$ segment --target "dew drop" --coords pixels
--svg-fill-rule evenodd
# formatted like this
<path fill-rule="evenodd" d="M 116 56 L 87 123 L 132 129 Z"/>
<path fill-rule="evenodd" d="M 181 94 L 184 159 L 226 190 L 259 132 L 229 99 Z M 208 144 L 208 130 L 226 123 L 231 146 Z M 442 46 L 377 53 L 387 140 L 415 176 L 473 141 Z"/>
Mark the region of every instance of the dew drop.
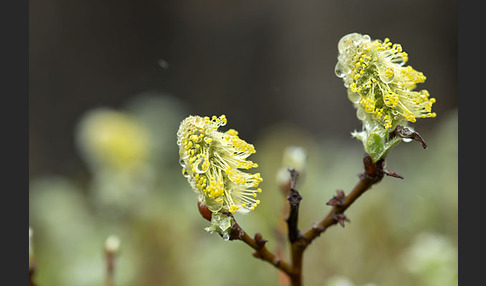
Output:
<path fill-rule="evenodd" d="M 183 132 L 181 132 L 180 129 L 177 133 L 177 145 L 180 146 L 181 146 L 182 142 L 182 140 Z"/>
<path fill-rule="evenodd" d="M 366 118 L 366 114 L 364 110 L 360 107 L 358 107 L 356 114 L 357 118 L 360 120 L 364 120 Z"/>
<path fill-rule="evenodd" d="M 223 240 L 225 241 L 229 241 L 230 239 L 230 234 L 229 236 L 228 232 L 223 232 Z"/>
<path fill-rule="evenodd" d="M 385 83 L 389 83 L 393 81 L 394 75 L 388 76 L 384 75 L 380 75 L 380 79 Z"/>
<path fill-rule="evenodd" d="M 407 143 L 413 141 L 413 139 L 411 138 L 402 138 L 402 141 Z"/>
<path fill-rule="evenodd" d="M 353 92 L 348 90 L 348 99 L 353 103 L 357 103 L 359 102 L 361 98 L 360 94 Z"/>
<path fill-rule="evenodd" d="M 185 160 L 188 159 L 189 155 L 187 151 L 183 148 L 182 147 L 179 151 L 179 155 L 181 159 L 181 160 Z"/>
<path fill-rule="evenodd" d="M 232 223 L 230 219 L 228 218 L 224 219 L 223 219 L 219 222 L 219 226 L 221 230 L 226 231 L 230 226 L 231 228 L 231 223 Z"/>
<path fill-rule="evenodd" d="M 203 134 L 200 129 L 196 129 L 193 133 L 194 137 L 192 137 L 192 139 L 195 143 L 199 143 L 201 141 L 201 137 L 203 137 L 199 135 Z"/>
<path fill-rule="evenodd" d="M 403 66 L 405 64 L 405 60 L 403 56 L 399 55 L 396 55 L 392 60 L 392 62 L 400 66 Z"/>
<path fill-rule="evenodd" d="M 186 164 L 184 160 L 182 159 L 180 159 L 179 162 L 182 168 L 185 168 L 186 166 Z"/>
<path fill-rule="evenodd" d="M 182 173 L 184 177 L 189 178 L 190 176 L 186 169 L 184 168 L 183 167 Z"/>
<path fill-rule="evenodd" d="M 195 168 L 196 172 L 196 173 L 201 174 L 207 172 L 207 171 L 209 168 L 209 162 L 206 158 L 202 157 L 201 157 L 195 162 L 196 166 Z"/>
<path fill-rule="evenodd" d="M 381 80 L 385 83 L 389 83 L 393 81 L 394 77 L 394 73 L 395 75 L 393 68 L 389 67 L 388 66 L 388 70 L 380 71 L 379 76 Z"/>
<path fill-rule="evenodd" d="M 340 60 L 336 65 L 335 68 L 335 73 L 337 77 L 342 78 L 347 74 L 346 70 L 344 66 Z"/>
<path fill-rule="evenodd" d="M 350 33 L 350 34 L 343 36 L 338 43 L 338 50 L 341 54 L 345 52 L 348 47 L 358 44 L 362 39 L 363 36 L 361 34 L 357 33 Z"/>

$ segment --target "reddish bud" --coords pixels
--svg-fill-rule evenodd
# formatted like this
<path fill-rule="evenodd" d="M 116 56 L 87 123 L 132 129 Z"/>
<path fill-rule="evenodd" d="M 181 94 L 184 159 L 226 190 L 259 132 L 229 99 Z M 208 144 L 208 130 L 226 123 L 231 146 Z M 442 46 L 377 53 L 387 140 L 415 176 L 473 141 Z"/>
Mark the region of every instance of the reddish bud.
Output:
<path fill-rule="evenodd" d="M 383 169 L 383 170 L 380 171 L 383 173 L 383 174 L 397 178 L 404 179 L 401 175 L 395 172 Z"/>
<path fill-rule="evenodd" d="M 266 239 L 263 239 L 262 234 L 258 232 L 257 232 L 254 237 L 255 242 L 262 247 L 264 246 L 267 241 Z"/>
<path fill-rule="evenodd" d="M 199 200 L 198 203 L 198 209 L 202 217 L 209 221 L 211 221 L 212 213 L 205 204 L 202 204 Z"/>
<path fill-rule="evenodd" d="M 350 221 L 344 214 L 340 213 L 333 215 L 333 219 L 336 221 L 344 228 L 345 224 L 345 222 L 350 222 Z"/>
<path fill-rule="evenodd" d="M 409 128 L 398 125 L 397 125 L 395 131 L 394 129 L 394 134 L 395 134 L 402 138 L 407 138 L 420 142 L 423 148 L 426 149 L 427 149 L 427 145 L 424 140 L 420 135 L 419 133 L 411 130 Z"/>
<path fill-rule="evenodd" d="M 342 206 L 346 197 L 344 191 L 340 190 L 337 190 L 337 195 L 332 197 L 327 203 L 327 205 L 334 206 Z"/>

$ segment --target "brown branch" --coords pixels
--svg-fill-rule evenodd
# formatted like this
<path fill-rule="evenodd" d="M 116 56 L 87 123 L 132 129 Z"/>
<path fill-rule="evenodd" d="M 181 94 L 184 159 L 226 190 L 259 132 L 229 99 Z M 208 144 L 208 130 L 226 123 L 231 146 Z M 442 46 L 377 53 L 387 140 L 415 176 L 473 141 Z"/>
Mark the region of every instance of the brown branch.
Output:
<path fill-rule="evenodd" d="M 290 206 L 290 210 L 289 215 L 286 221 L 288 225 L 288 237 L 290 242 L 292 243 L 297 240 L 300 236 L 300 232 L 298 228 L 298 214 L 300 202 L 302 198 L 298 191 L 295 189 L 296 181 L 298 176 L 298 172 L 294 169 L 289 169 L 290 174 L 291 178 L 291 182 L 290 193 L 287 198 L 289 202 Z"/>
<path fill-rule="evenodd" d="M 327 204 L 333 206 L 329 213 L 318 223 L 316 224 L 302 235 L 301 239 L 298 241 L 301 245 L 302 251 L 317 237 L 329 227 L 338 223 L 344 227 L 344 222 L 348 220 L 344 213 L 344 211 L 350 207 L 358 198 L 375 184 L 381 181 L 384 175 L 389 175 L 395 177 L 403 178 L 398 174 L 384 169 L 384 159 L 374 163 L 370 155 L 366 154 L 363 159 L 364 171 L 359 176 L 360 179 L 350 193 L 346 197 L 343 191 L 339 190 L 337 196 L 334 196 Z"/>
<path fill-rule="evenodd" d="M 116 257 L 118 253 L 120 244 L 118 237 L 114 236 L 110 236 L 106 239 L 104 247 L 105 261 L 106 273 L 105 282 L 105 286 L 115 286 L 115 267 Z"/>
<path fill-rule="evenodd" d="M 298 228 L 298 214 L 300 202 L 302 198 L 298 191 L 295 189 L 298 172 L 293 169 L 288 169 L 291 175 L 290 188 L 289 194 L 287 198 L 290 206 L 289 216 L 286 220 L 288 228 L 288 238 L 290 243 L 291 257 L 291 264 L 277 257 L 265 247 L 266 240 L 263 239 L 261 233 L 256 233 L 254 238 L 251 238 L 235 221 L 230 238 L 230 240 L 241 240 L 257 251 L 252 255 L 270 263 L 287 275 L 290 279 L 292 286 L 302 286 L 302 270 L 303 254 L 308 245 L 329 227 L 336 224 L 340 224 L 343 228 L 349 220 L 344 213 L 358 198 L 375 184 L 381 181 L 385 175 L 403 179 L 403 177 L 397 173 L 384 169 L 384 158 L 375 163 L 369 154 L 365 154 L 363 161 L 364 168 L 363 172 L 359 174 L 359 181 L 347 196 L 342 190 L 338 190 L 336 195 L 328 201 L 327 205 L 333 206 L 326 216 L 307 231 L 305 233 L 301 233 Z"/>
<path fill-rule="evenodd" d="M 292 268 L 293 270 L 289 277 L 293 286 L 300 286 L 302 282 L 302 273 L 303 251 L 300 246 L 300 243 L 297 242 L 302 236 L 298 228 L 298 215 L 299 207 L 302 197 L 296 189 L 296 184 L 299 173 L 294 169 L 289 169 L 291 180 L 290 193 L 287 198 L 289 202 L 290 208 L 289 216 L 286 220 L 288 225 L 288 238 L 290 243 Z"/>
<path fill-rule="evenodd" d="M 107 251 L 105 253 L 106 270 L 105 285 L 106 286 L 113 286 L 115 285 L 114 280 L 114 265 L 115 255 L 113 252 Z"/>
<path fill-rule="evenodd" d="M 259 258 L 271 264 L 275 267 L 279 269 L 288 275 L 292 275 L 292 267 L 288 263 L 281 259 L 276 257 L 275 255 L 266 248 L 265 243 L 268 241 L 264 239 L 260 233 L 255 234 L 254 238 L 252 238 L 235 222 L 233 225 L 230 240 L 240 240 L 247 244 L 255 250 L 253 254 L 254 257 Z"/>
<path fill-rule="evenodd" d="M 282 194 L 282 199 L 285 200 L 281 205 L 281 209 L 275 234 L 276 242 L 275 254 L 278 259 L 284 259 L 285 255 L 284 249 L 286 246 L 286 233 L 288 229 L 288 225 L 286 222 L 289 212 L 289 206 L 286 202 L 288 197 L 290 193 L 291 184 L 290 179 L 286 182 L 280 184 L 280 190 Z M 285 273 L 279 270 L 278 275 L 278 286 L 290 286 L 290 277 Z"/>

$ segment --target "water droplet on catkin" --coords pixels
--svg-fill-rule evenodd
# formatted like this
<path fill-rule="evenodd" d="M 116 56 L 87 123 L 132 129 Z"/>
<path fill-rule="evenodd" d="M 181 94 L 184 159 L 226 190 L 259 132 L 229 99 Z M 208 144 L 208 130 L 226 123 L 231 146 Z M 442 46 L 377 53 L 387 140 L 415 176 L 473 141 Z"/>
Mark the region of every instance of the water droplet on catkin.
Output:
<path fill-rule="evenodd" d="M 353 103 L 358 103 L 360 100 L 361 99 L 361 95 L 357 93 L 350 91 L 348 91 L 348 99 Z"/>
<path fill-rule="evenodd" d="M 202 157 L 200 157 L 195 163 L 195 169 L 196 173 L 201 174 L 207 172 L 207 171 L 209 168 L 209 162 L 206 158 Z"/>
<path fill-rule="evenodd" d="M 342 78 L 346 75 L 346 73 L 344 65 L 340 62 L 338 62 L 335 67 L 335 73 L 337 77 Z"/>
<path fill-rule="evenodd" d="M 356 115 L 359 120 L 364 120 L 366 118 L 366 114 L 364 110 L 360 107 L 357 110 Z"/>
<path fill-rule="evenodd" d="M 182 172 L 183 176 L 187 178 L 191 177 L 190 176 L 186 169 L 184 168 L 183 167 Z"/>

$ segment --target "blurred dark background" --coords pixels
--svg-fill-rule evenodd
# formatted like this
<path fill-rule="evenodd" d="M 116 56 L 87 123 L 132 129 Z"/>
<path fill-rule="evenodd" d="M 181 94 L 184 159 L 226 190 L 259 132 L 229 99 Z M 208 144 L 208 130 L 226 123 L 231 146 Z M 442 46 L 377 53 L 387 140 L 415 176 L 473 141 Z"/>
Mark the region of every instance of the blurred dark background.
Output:
<path fill-rule="evenodd" d="M 348 138 L 351 131 L 360 127 L 341 80 L 334 75 L 338 40 L 352 31 L 367 34 L 376 39 L 390 38 L 392 42 L 400 43 L 410 56 L 409 64 L 427 76 L 426 82 L 418 87 L 429 91 L 438 100 L 433 109 L 440 116 L 457 107 L 457 54 L 458 44 L 456 0 L 367 1 L 338 0 L 328 1 L 192 1 L 132 1 L 122 0 L 112 1 L 32 0 L 30 4 L 29 97 L 29 176 L 51 173 L 72 173 L 82 167 L 74 146 L 73 131 L 76 122 L 85 111 L 97 106 L 119 106 L 138 93 L 149 91 L 169 93 L 184 102 L 191 113 L 203 115 L 226 114 L 232 127 L 239 131 L 250 142 L 269 125 L 280 122 L 288 122 L 318 137 Z M 433 128 L 438 120 L 422 120 L 418 125 L 419 131 Z"/>

